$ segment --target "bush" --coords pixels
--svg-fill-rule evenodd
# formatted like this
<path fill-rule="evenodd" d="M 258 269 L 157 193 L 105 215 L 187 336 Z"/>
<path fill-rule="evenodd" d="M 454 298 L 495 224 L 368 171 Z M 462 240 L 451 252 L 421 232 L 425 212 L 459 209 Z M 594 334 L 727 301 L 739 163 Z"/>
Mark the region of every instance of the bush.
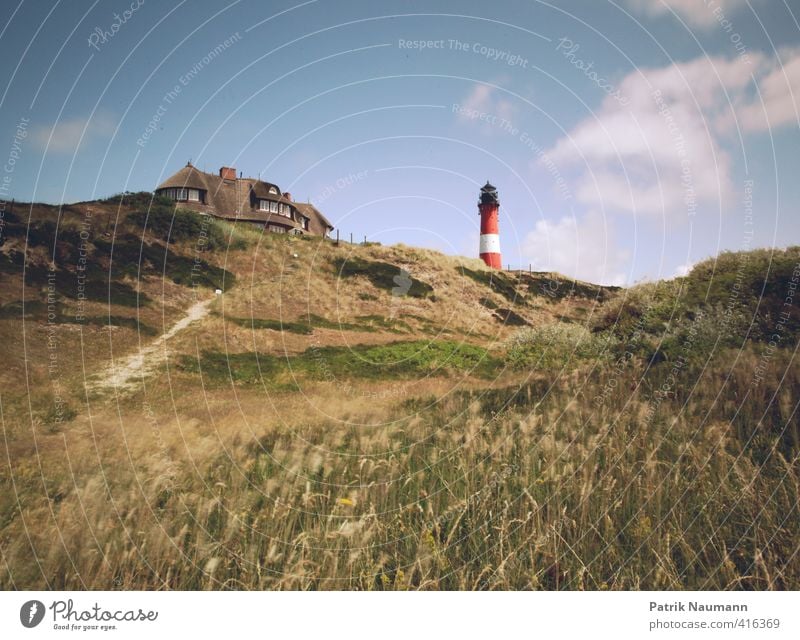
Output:
<path fill-rule="evenodd" d="M 622 340 L 628 340 L 636 332 L 644 332 L 656 335 L 662 334 L 670 321 L 683 316 L 686 312 L 686 308 L 679 295 L 684 287 L 681 278 L 675 280 L 641 284 L 624 290 L 602 307 L 596 316 L 591 328 L 594 332 L 609 331 Z"/>
<path fill-rule="evenodd" d="M 128 215 L 127 221 L 140 229 L 148 231 L 155 238 L 171 243 L 187 241 L 195 243 L 199 248 L 206 250 L 224 249 L 227 245 L 227 238 L 216 220 L 193 211 L 178 209 L 173 210 L 169 207 L 161 205 L 156 205 L 146 210 L 137 210 Z"/>
<path fill-rule="evenodd" d="M 126 192 L 118 193 L 101 200 L 105 204 L 113 204 L 146 208 L 155 205 L 171 206 L 172 201 L 163 196 L 155 195 L 150 192 L 145 191 L 135 192 Z"/>
<path fill-rule="evenodd" d="M 555 323 L 524 329 L 517 332 L 507 343 L 507 362 L 515 368 L 540 367 L 559 367 L 574 359 L 596 359 L 606 357 L 613 342 L 609 336 L 595 335 L 582 326 L 564 323 Z"/>

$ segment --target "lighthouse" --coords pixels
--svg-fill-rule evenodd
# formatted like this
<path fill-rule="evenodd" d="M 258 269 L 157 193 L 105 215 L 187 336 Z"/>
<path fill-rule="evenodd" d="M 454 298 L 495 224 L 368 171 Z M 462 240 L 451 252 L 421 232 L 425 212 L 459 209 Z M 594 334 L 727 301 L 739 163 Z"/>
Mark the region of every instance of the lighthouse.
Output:
<path fill-rule="evenodd" d="M 480 234 L 480 258 L 491 268 L 502 269 L 502 264 L 500 248 L 498 220 L 499 202 L 497 189 L 487 181 L 481 189 L 478 207 L 481 217 Z"/>

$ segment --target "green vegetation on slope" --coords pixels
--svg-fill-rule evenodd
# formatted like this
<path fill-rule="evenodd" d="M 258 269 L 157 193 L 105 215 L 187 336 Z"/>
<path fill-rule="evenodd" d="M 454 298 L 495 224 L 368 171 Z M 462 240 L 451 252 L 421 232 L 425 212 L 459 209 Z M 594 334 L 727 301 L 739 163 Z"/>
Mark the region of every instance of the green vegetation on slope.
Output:
<path fill-rule="evenodd" d="M 785 250 L 760 250 L 736 253 L 723 253 L 717 259 L 700 262 L 686 277 L 640 285 L 622 292 L 601 310 L 594 323 L 593 330 L 598 333 L 606 333 L 619 340 L 620 348 L 645 355 L 648 359 L 674 361 L 680 358 L 702 361 L 721 348 L 744 348 L 749 343 L 772 343 L 785 347 L 795 346 L 800 332 L 800 312 L 795 294 L 800 278 L 800 248 L 793 247 Z"/>
<path fill-rule="evenodd" d="M 8 222 L 3 229 L 4 237 L 17 240 L 20 248 L 27 247 L 28 252 L 41 248 L 42 255 L 29 253 L 26 264 L 25 253 L 13 248 L 0 256 L 0 272 L 13 276 L 22 274 L 24 268 L 26 285 L 32 292 L 54 287 L 56 295 L 75 300 L 80 298 L 130 307 L 143 306 L 151 301 L 147 295 L 138 291 L 132 282 L 142 277 L 165 277 L 178 285 L 228 289 L 236 283 L 234 274 L 207 261 L 212 249 L 227 246 L 219 221 L 210 221 L 193 212 L 173 211 L 158 204 L 149 211 L 134 211 L 118 226 L 116 235 L 112 238 L 91 229 L 84 229 L 76 223 L 75 212 L 62 210 L 59 215 L 68 216 L 60 225 L 50 219 L 36 219 L 27 224 L 20 222 Z M 168 238 L 183 240 L 182 252 L 159 242 Z M 137 227 L 146 221 L 155 225 L 155 239 Z M 170 225 L 174 213 L 174 224 Z"/>
<path fill-rule="evenodd" d="M 200 359 L 187 355 L 182 358 L 180 365 L 184 371 L 203 374 L 210 382 L 265 383 L 271 385 L 283 386 L 296 376 L 307 377 L 313 380 L 330 380 L 355 378 L 380 380 L 421 378 L 433 375 L 447 375 L 457 372 L 478 377 L 492 377 L 501 363 L 481 347 L 449 341 L 411 341 L 377 345 L 356 345 L 348 347 L 323 346 L 310 348 L 298 355 L 284 357 L 252 352 L 239 353 L 203 352 Z"/>
<path fill-rule="evenodd" d="M 610 345 L 607 337 L 593 334 L 584 327 L 567 323 L 554 323 L 533 327 L 517 332 L 509 341 L 507 348 L 507 360 L 513 367 L 527 370 L 559 368 L 569 364 L 578 365 L 582 361 L 597 361 L 602 358 L 608 358 Z"/>

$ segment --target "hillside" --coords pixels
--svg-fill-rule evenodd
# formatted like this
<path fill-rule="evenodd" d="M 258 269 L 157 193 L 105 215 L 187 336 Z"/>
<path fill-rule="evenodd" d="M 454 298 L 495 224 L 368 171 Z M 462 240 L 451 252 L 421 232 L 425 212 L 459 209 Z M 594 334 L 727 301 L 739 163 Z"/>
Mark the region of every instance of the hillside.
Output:
<path fill-rule="evenodd" d="M 620 290 L 571 280 L 555 273 L 490 272 L 481 261 L 403 246 L 359 245 L 263 233 L 252 227 L 211 220 L 133 195 L 61 207 L 19 204 L 5 222 L 0 249 L 0 335 L 7 348 L 0 380 L 5 449 L 0 506 L 1 588 L 186 588 L 528 589 L 799 588 L 800 584 L 798 505 L 800 434 L 796 409 L 800 249 L 727 254 L 697 265 L 687 277 Z"/>

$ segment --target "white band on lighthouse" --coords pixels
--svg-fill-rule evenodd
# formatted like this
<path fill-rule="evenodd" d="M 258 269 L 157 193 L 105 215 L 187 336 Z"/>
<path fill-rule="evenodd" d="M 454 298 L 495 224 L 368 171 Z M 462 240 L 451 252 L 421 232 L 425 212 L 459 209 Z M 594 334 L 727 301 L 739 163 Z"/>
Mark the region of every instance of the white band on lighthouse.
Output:
<path fill-rule="evenodd" d="M 482 234 L 480 237 L 480 254 L 489 253 L 500 253 L 500 243 L 498 234 Z"/>

